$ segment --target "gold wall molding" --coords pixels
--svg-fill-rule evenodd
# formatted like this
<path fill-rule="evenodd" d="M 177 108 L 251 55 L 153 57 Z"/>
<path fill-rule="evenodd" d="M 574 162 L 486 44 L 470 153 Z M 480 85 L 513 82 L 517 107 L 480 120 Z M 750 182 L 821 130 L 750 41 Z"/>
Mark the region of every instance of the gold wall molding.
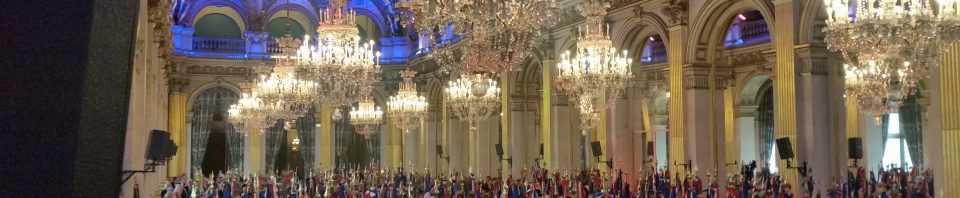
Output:
<path fill-rule="evenodd" d="M 186 73 L 193 75 L 215 75 L 238 76 L 245 76 L 250 75 L 252 71 L 249 67 L 241 67 L 219 66 L 210 66 L 192 65 L 187 67 Z"/>

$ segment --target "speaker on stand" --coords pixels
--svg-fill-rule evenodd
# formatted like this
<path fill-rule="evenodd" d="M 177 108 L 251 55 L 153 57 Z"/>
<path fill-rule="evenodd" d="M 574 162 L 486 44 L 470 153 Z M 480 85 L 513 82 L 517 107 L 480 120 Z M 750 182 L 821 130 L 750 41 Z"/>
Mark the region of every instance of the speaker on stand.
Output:
<path fill-rule="evenodd" d="M 848 138 L 848 158 L 854 160 L 854 165 L 851 167 L 855 167 L 859 166 L 858 161 L 863 158 L 862 139 L 863 138 L 857 137 L 851 137 L 853 138 Z"/>

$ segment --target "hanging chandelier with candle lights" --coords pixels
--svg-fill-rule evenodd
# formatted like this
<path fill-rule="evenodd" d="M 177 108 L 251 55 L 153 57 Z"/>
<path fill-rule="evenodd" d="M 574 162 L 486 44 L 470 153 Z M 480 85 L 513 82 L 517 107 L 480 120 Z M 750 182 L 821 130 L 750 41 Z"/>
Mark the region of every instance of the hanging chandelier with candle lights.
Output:
<path fill-rule="evenodd" d="M 350 122 L 355 128 L 356 133 L 363 135 L 365 139 L 368 139 L 379 130 L 379 127 L 383 120 L 383 116 L 384 112 L 377 106 L 370 96 L 369 87 L 368 90 L 363 93 L 362 100 L 349 113 Z"/>
<path fill-rule="evenodd" d="M 462 50 L 461 56 L 453 56 L 453 52 L 456 45 L 442 44 L 436 41 L 434 36 L 426 36 L 432 46 L 433 52 L 430 57 L 435 57 L 440 65 L 442 71 L 457 73 L 468 66 L 469 58 L 485 58 L 496 62 L 488 62 L 475 69 L 496 75 L 506 71 L 510 71 L 517 68 L 521 63 L 529 58 L 532 50 L 540 37 L 542 29 L 554 26 L 559 22 L 559 10 L 555 0 L 470 0 L 466 1 L 454 0 L 402 0 L 397 4 L 401 11 L 397 16 L 406 23 L 419 28 L 420 35 L 433 35 L 437 33 L 444 35 L 459 35 L 466 39 L 467 45 Z M 484 54 L 477 55 L 477 51 Z"/>
<path fill-rule="evenodd" d="M 379 81 L 380 77 L 380 67 L 379 62 L 381 53 L 375 50 L 375 41 L 361 42 L 359 35 L 359 30 L 356 25 L 356 13 L 344 7 L 346 0 L 331 0 L 330 5 L 326 10 L 321 12 L 321 17 L 317 32 L 317 38 L 306 37 L 296 53 L 298 63 L 297 74 L 299 78 L 311 80 L 317 83 L 316 92 L 320 103 L 334 106 L 349 105 L 360 100 L 362 92 Z"/>
<path fill-rule="evenodd" d="M 428 104 L 425 97 L 419 96 L 416 85 L 413 79 L 415 76 L 416 72 L 408 69 L 400 72 L 403 81 L 396 96 L 391 96 L 387 104 L 387 115 L 394 123 L 398 127 L 404 130 L 405 133 L 408 133 L 419 126 L 421 121 L 426 115 Z"/>
<path fill-rule="evenodd" d="M 499 109 L 500 101 L 500 90 L 496 81 L 486 74 L 461 74 L 460 78 L 449 83 L 446 89 L 446 101 L 457 117 L 468 121 L 474 124 L 482 120 L 491 115 Z"/>
<path fill-rule="evenodd" d="M 418 27 L 421 31 L 432 32 L 436 30 L 444 31 L 449 24 L 455 34 L 464 35 L 477 28 L 489 28 L 480 26 L 491 25 L 504 26 L 524 32 L 538 31 L 542 28 L 554 25 L 559 21 L 559 8 L 555 0 L 401 0 L 396 4 L 400 11 L 397 16 L 405 24 L 410 24 Z"/>
<path fill-rule="evenodd" d="M 844 67 L 846 74 L 845 86 L 846 96 L 857 98 L 861 111 L 877 117 L 895 111 L 907 96 L 915 94 L 921 81 L 927 77 L 932 69 L 939 66 L 941 57 L 949 45 L 957 41 L 960 30 L 960 1 L 946 0 L 867 0 L 858 1 L 838 0 L 824 0 L 827 7 L 828 17 L 824 31 L 828 50 L 841 53 L 847 63 Z"/>
<path fill-rule="evenodd" d="M 632 79 L 631 67 L 633 60 L 629 58 L 627 50 L 619 51 L 614 47 L 609 35 L 608 28 L 604 28 L 603 22 L 609 3 L 596 0 L 590 0 L 578 6 L 578 10 L 586 17 L 584 28 L 580 28 L 576 54 L 567 51 L 561 55 L 561 59 L 557 66 L 558 72 L 557 87 L 568 94 L 570 100 L 581 110 L 581 129 L 586 130 L 596 126 L 594 120 L 598 119 L 598 110 L 602 108 L 608 108 L 616 103 Z"/>

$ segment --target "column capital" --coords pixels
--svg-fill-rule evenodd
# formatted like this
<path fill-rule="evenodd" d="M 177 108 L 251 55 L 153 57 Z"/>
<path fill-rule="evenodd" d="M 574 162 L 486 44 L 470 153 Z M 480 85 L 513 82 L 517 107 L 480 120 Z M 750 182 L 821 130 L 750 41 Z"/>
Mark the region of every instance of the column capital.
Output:
<path fill-rule="evenodd" d="M 711 71 L 711 65 L 704 63 L 696 63 L 683 66 L 684 89 L 710 89 Z M 714 85 L 718 88 L 726 88 L 732 76 L 732 70 L 728 68 L 713 68 L 713 75 Z"/>
<path fill-rule="evenodd" d="M 186 93 L 186 87 L 188 87 L 189 83 L 189 79 L 179 76 L 171 76 L 168 80 L 169 92 L 184 93 Z"/>
<path fill-rule="evenodd" d="M 826 58 L 827 59 L 826 47 L 806 44 L 795 46 L 796 60 L 799 67 L 798 71 L 801 76 L 822 75 L 827 75 L 828 73 Z"/>
<path fill-rule="evenodd" d="M 687 0 L 669 0 L 665 6 L 661 9 L 662 13 L 663 13 L 669 17 L 670 26 L 679 26 L 686 25 L 688 20 L 688 16 L 687 12 L 688 8 L 688 4 Z"/>

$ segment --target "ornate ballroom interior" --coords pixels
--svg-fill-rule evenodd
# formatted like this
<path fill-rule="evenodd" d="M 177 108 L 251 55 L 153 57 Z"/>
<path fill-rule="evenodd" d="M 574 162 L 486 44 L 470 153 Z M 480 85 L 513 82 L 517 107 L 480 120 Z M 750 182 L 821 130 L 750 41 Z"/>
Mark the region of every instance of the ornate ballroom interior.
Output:
<path fill-rule="evenodd" d="M 78 25 L 80 43 L 66 43 L 72 51 L 52 46 L 71 38 L 49 31 L 43 48 L 74 58 L 13 71 L 10 76 L 60 70 L 65 88 L 49 81 L 59 77 L 13 77 L 1 81 L 6 96 L 16 98 L 5 102 L 2 129 L 39 133 L 13 135 L 0 141 L 3 152 L 35 144 L 74 145 L 63 152 L 52 146 L 36 146 L 38 157 L 11 157 L 4 160 L 37 163 L 69 156 L 67 168 L 19 165 L 0 173 L 67 171 L 38 174 L 42 177 L 73 178 L 56 184 L 74 188 L 45 192 L 132 197 L 135 184 L 142 196 L 154 197 L 170 178 L 232 171 L 265 175 L 288 171 L 304 173 L 369 166 L 437 174 L 456 172 L 490 176 L 520 175 L 532 169 L 622 171 L 633 186 L 647 171 L 664 170 L 705 178 L 721 175 L 720 184 L 752 161 L 798 186 L 810 180 L 817 189 L 827 189 L 859 167 L 872 172 L 898 167 L 929 171 L 937 197 L 960 197 L 960 169 L 960 124 L 960 44 L 960 16 L 956 2 L 940 0 L 936 5 L 878 5 L 873 11 L 842 0 L 474 0 L 438 8 L 435 3 L 449 0 L 142 0 L 126 3 L 97 1 L 77 7 L 59 4 L 56 8 L 86 15 Z M 151 172 L 132 174 L 120 171 L 147 169 L 150 140 L 153 130 L 164 131 L 177 147 L 175 154 Z M 26 39 L 44 27 L 23 26 L 2 42 Z M 37 58 L 12 61 L 13 65 L 28 65 L 49 57 L 42 51 L 29 51 L 24 56 Z M 15 97 L 16 93 L 55 98 L 56 106 Z M 15 178 L 29 185 L 47 185 L 50 181 L 24 176 Z M 29 121 L 49 114 L 69 124 Z M 94 177 L 111 186 L 102 192 L 73 189 L 96 188 Z M 13 88 L 44 80 L 35 91 Z M 69 65 L 77 59 L 84 63 L 61 71 L 56 65 Z M 500 6 L 495 13 L 484 12 L 483 6 Z M 56 134 L 70 134 L 69 138 L 42 139 Z M 0 25 L 4 29 L 28 22 Z M 108 8 L 128 8 L 111 14 Z M 876 11 L 872 18 L 858 15 Z"/>

